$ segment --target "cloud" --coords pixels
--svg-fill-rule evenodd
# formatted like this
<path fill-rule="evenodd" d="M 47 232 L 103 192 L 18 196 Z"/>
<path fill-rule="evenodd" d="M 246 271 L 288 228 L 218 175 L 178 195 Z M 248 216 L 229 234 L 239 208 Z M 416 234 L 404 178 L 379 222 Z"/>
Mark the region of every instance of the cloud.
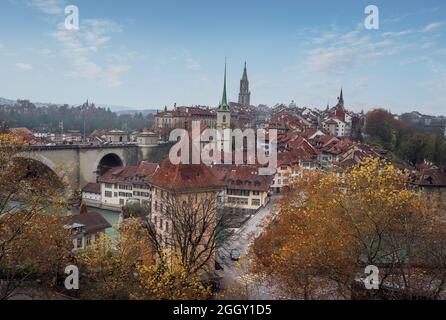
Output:
<path fill-rule="evenodd" d="M 199 62 L 195 60 L 190 57 L 187 57 L 186 60 L 186 68 L 190 70 L 196 70 L 201 69 L 201 66 Z"/>
<path fill-rule="evenodd" d="M 340 34 L 332 40 L 327 42 L 325 46 L 320 46 L 307 50 L 304 64 L 308 72 L 319 72 L 334 75 L 342 75 L 356 66 L 360 65 L 399 53 L 405 47 L 394 40 L 387 39 L 379 41 L 373 40 L 370 36 L 366 35 L 360 30 L 355 30 L 342 34 Z"/>
<path fill-rule="evenodd" d="M 61 0 L 29 0 L 28 5 L 36 8 L 42 12 L 48 14 L 54 15 L 55 14 L 61 14 L 65 11 L 64 10 L 65 1 Z"/>
<path fill-rule="evenodd" d="M 34 67 L 30 64 L 25 63 L 21 62 L 19 62 L 14 65 L 19 69 L 26 71 L 34 69 L 32 68 Z"/>
<path fill-rule="evenodd" d="M 399 37 L 409 35 L 413 33 L 413 30 L 402 30 L 404 31 L 392 32 L 385 32 L 383 35 L 383 36 L 388 37 Z"/>
<path fill-rule="evenodd" d="M 444 24 L 444 22 L 436 22 L 432 23 L 423 28 L 422 32 L 433 32 L 441 28 Z"/>
<path fill-rule="evenodd" d="M 121 78 L 131 70 L 131 65 L 108 62 L 100 64 L 95 61 L 94 57 L 103 53 L 102 50 L 108 48 L 111 38 L 111 33 L 122 32 L 122 27 L 114 21 L 107 19 L 88 19 L 82 21 L 81 27 L 78 31 L 66 30 L 63 24 L 59 25 L 58 30 L 51 35 L 60 43 L 63 53 L 69 60 L 73 69 L 68 74 L 69 77 L 92 80 L 98 80 L 103 84 L 110 87 L 117 87 L 123 84 Z"/>

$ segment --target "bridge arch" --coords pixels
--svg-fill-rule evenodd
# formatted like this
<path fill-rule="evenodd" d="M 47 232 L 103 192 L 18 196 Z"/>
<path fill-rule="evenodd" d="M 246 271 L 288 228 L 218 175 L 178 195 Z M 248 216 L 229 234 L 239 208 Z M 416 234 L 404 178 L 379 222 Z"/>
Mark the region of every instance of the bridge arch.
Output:
<path fill-rule="evenodd" d="M 96 162 L 94 167 L 96 170 L 97 177 L 99 177 L 112 168 L 117 167 L 121 167 L 126 165 L 125 157 L 114 152 L 111 152 L 107 150 L 102 151 L 97 158 Z"/>
<path fill-rule="evenodd" d="M 18 159 L 33 160 L 43 165 L 49 169 L 54 173 L 55 173 L 60 180 L 67 186 L 69 186 L 69 180 L 68 176 L 64 170 L 56 165 L 53 161 L 44 156 L 40 154 L 34 153 L 19 153 L 13 158 Z"/>

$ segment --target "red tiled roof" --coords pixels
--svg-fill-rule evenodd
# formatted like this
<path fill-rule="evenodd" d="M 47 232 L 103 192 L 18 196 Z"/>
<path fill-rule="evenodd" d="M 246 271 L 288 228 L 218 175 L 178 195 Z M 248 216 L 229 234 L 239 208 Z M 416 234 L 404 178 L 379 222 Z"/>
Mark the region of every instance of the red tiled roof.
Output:
<path fill-rule="evenodd" d="M 267 192 L 271 185 L 274 176 L 272 175 L 264 176 L 266 175 L 259 175 L 258 172 L 259 167 L 250 165 L 218 165 L 211 168 L 215 175 L 225 184 L 228 189 L 244 190 L 257 191 Z"/>
<path fill-rule="evenodd" d="M 117 167 L 111 169 L 98 179 L 98 182 L 103 183 L 129 183 L 127 184 L 136 183 L 148 183 L 150 178 L 157 170 L 159 166 L 153 163 L 142 162 L 139 166 Z"/>
<path fill-rule="evenodd" d="M 101 188 L 99 183 L 88 183 L 82 190 L 82 192 L 93 193 L 100 194 L 101 192 Z"/>
<path fill-rule="evenodd" d="M 223 184 L 212 172 L 209 167 L 202 163 L 200 164 L 183 164 L 173 165 L 168 158 L 166 160 L 150 179 L 150 183 L 158 187 L 175 192 L 184 192 L 202 190 L 219 190 L 224 188 Z"/>
<path fill-rule="evenodd" d="M 85 233 L 89 234 L 104 230 L 113 227 L 108 222 L 101 214 L 94 212 L 88 212 L 86 213 L 80 214 L 72 216 L 72 223 L 75 224 L 73 223 L 81 224 L 85 226 Z"/>
<path fill-rule="evenodd" d="M 426 169 L 428 170 L 423 170 L 418 178 L 415 182 L 415 184 L 420 185 L 418 186 L 446 187 L 446 169 Z"/>

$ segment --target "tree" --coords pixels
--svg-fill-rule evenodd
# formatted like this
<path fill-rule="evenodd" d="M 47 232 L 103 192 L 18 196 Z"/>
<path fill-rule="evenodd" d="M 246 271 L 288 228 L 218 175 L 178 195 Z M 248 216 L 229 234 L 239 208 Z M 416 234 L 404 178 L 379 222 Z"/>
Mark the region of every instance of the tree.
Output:
<path fill-rule="evenodd" d="M 63 214 L 65 206 L 63 191 L 59 187 L 62 182 L 58 181 L 55 175 L 49 172 L 42 171 L 31 162 L 17 157 L 24 150 L 23 141 L 10 135 L 4 134 L 0 136 L 0 299 L 8 299 L 12 295 L 30 279 L 39 279 L 43 286 L 55 287 L 57 280 L 69 260 L 71 247 L 69 233 L 64 227 L 67 221 Z"/>
<path fill-rule="evenodd" d="M 153 261 L 152 256 L 151 245 L 147 238 L 138 234 L 139 224 L 132 219 L 121 226 L 119 236 L 118 243 L 114 244 L 108 236 L 102 235 L 91 247 L 79 252 L 76 256 L 76 262 L 80 265 L 84 275 L 81 279 L 80 285 L 82 298 L 89 299 L 128 299 L 135 290 L 138 284 L 136 276 L 137 269 L 139 264 L 145 264 L 150 265 Z"/>
<path fill-rule="evenodd" d="M 183 195 L 170 193 L 163 199 L 164 203 L 160 218 L 165 220 L 170 224 L 169 231 L 167 235 L 157 228 L 156 221 L 152 219 L 146 219 L 144 225 L 155 249 L 160 259 L 166 251 L 171 251 L 173 256 L 175 256 L 188 274 L 191 275 L 212 270 L 215 264 L 215 256 L 218 245 L 228 224 L 227 218 L 224 214 L 220 213 L 217 207 L 216 197 L 214 192 L 189 195 Z"/>
<path fill-rule="evenodd" d="M 376 109 L 366 114 L 366 121 L 365 132 L 371 137 L 378 140 L 380 142 L 389 150 L 394 151 L 397 144 L 396 140 L 401 132 L 402 128 L 402 123 L 398 120 L 389 112 L 383 109 Z"/>
<path fill-rule="evenodd" d="M 151 241 L 138 218 L 130 217 L 120 226 L 120 236 L 117 244 L 113 243 L 107 236 L 103 236 L 89 248 L 79 253 L 77 257 L 77 261 L 81 267 L 84 275 L 80 281 L 81 297 L 87 299 L 148 299 L 152 300 L 179 299 L 197 299 L 209 296 L 209 289 L 202 285 L 197 277 L 191 276 L 187 273 L 180 263 L 171 259 L 172 263 L 168 265 L 161 263 L 170 257 L 164 256 L 162 261 L 156 260 Z"/>
<path fill-rule="evenodd" d="M 271 282 L 280 287 L 288 297 L 309 299 L 351 297 L 359 277 L 364 276 L 364 266 L 373 265 L 379 267 L 382 282 L 377 294 L 381 294 L 389 288 L 398 288 L 392 298 L 411 297 L 417 294 L 437 299 L 443 293 L 446 276 L 446 253 L 444 249 L 446 242 L 446 227 L 439 212 L 430 206 L 422 193 L 417 193 L 407 187 L 407 173 L 401 172 L 385 161 L 376 159 L 366 159 L 361 166 L 356 166 L 342 176 L 318 172 L 307 173 L 301 180 L 295 183 L 284 197 L 279 218 L 256 241 L 253 249 L 256 273 L 269 274 Z"/>

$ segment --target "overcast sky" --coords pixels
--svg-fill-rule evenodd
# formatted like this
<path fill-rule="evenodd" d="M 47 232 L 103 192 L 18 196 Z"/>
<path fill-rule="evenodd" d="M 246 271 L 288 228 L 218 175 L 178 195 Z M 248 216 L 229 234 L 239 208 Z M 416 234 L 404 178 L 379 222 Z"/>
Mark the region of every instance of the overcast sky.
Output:
<path fill-rule="evenodd" d="M 445 0 L 407 1 L 398 0 L 376 1 L 346 0 L 335 1 L 189 0 L 168 1 L 126 0 L 0 0 L 0 97 L 13 99 L 27 98 L 33 101 L 77 104 L 89 99 L 99 104 L 122 105 L 133 107 L 161 109 L 166 105 L 217 105 L 221 97 L 225 56 L 228 62 L 228 93 L 230 100 L 236 101 L 244 63 L 247 59 L 253 104 L 289 103 L 294 99 L 299 106 L 325 107 L 327 103 L 334 104 L 342 85 L 347 106 L 355 110 L 383 107 L 399 113 L 417 109 L 423 113 L 446 114 L 446 4 Z M 364 29 L 365 7 L 370 4 L 378 5 L 380 16 L 380 30 Z M 64 8 L 68 4 L 78 6 L 80 13 L 80 27 L 78 31 L 66 30 Z"/>

